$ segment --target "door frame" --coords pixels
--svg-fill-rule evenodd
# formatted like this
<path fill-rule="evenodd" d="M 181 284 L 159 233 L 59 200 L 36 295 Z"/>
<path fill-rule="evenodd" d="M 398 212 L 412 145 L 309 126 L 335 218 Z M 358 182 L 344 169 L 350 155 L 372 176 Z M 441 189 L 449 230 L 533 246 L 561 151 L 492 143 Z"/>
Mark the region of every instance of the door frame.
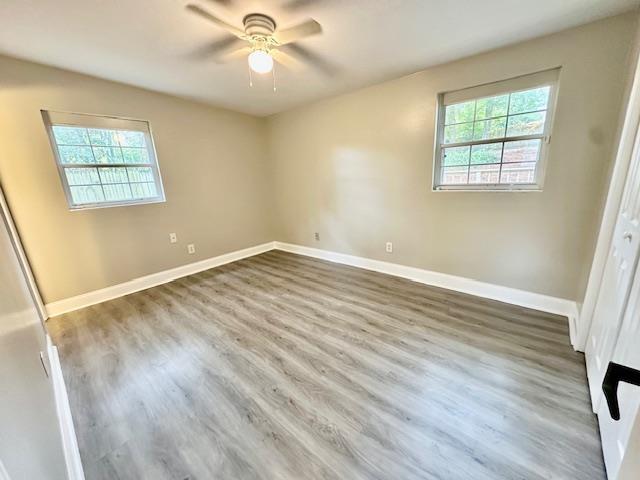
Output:
<path fill-rule="evenodd" d="M 49 318 L 35 278 L 25 252 L 16 226 L 13 220 L 10 208 L 6 200 L 2 186 L 2 179 L 0 176 L 0 216 L 6 225 L 11 241 L 13 247 L 16 253 L 22 271 L 26 280 L 30 294 L 35 304 L 40 320 L 44 328 L 44 323 Z"/>

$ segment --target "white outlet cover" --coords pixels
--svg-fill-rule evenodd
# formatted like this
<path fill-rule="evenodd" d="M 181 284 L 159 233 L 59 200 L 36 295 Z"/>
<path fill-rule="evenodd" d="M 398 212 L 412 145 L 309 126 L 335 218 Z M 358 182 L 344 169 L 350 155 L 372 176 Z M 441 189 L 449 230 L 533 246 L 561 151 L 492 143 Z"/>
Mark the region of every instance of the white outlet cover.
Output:
<path fill-rule="evenodd" d="M 190 244 L 187 246 L 187 250 L 189 254 L 191 254 L 195 253 L 195 246 L 194 244 Z"/>
<path fill-rule="evenodd" d="M 177 241 L 177 237 L 176 233 L 170 233 L 169 235 L 170 243 L 176 243 Z"/>
<path fill-rule="evenodd" d="M 392 253 L 393 251 L 393 246 L 392 242 L 387 242 L 385 248 L 387 253 Z"/>

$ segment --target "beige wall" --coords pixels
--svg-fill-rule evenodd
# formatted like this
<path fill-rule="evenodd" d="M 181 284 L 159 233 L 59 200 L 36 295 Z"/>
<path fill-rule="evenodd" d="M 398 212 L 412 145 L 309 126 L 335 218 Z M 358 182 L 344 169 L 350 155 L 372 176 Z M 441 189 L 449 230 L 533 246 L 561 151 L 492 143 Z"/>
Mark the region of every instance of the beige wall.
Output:
<path fill-rule="evenodd" d="M 265 120 L 202 105 L 168 96 L 18 60 L 0 56 L 0 178 L 44 299 L 50 302 L 220 254 L 273 240 L 271 212 L 271 191 L 265 155 Z M 150 120 L 167 199 L 166 203 L 69 212 L 40 113 L 41 109 L 116 115 Z M 187 255 L 186 243 L 196 243 L 196 255 Z M 169 232 L 178 233 L 179 244 L 169 244 Z"/>
<path fill-rule="evenodd" d="M 0 177 L 46 303 L 108 286 L 184 264 L 275 239 L 399 263 L 581 301 L 608 175 L 636 15 L 628 14 L 444 65 L 265 119 L 247 116 L 152 92 L 23 61 L 0 56 Z M 562 65 L 558 104 L 544 191 L 540 193 L 431 192 L 436 93 L 506 78 Z M 41 109 L 107 114 L 150 120 L 153 130 L 167 198 L 167 203 L 69 212 L 40 114 Z M 385 241 L 394 241 L 394 254 L 383 253 Z M 196 243 L 197 254 L 187 255 L 186 243 Z M 179 244 L 168 243 L 168 232 L 177 232 Z M 312 239 L 316 230 L 321 236 L 319 243 Z"/>
<path fill-rule="evenodd" d="M 629 49 L 635 26 L 635 14 L 628 14 L 436 67 L 379 85 L 270 117 L 268 125 L 278 220 L 277 240 L 394 262 L 569 299 L 578 299 L 582 295 L 594 242 L 602 196 L 606 184 L 623 91 Z M 562 65 L 557 109 L 544 190 L 540 193 L 431 192 L 436 93 L 508 78 Z M 394 254 L 385 254 L 385 241 L 394 241 Z M 319 243 L 312 238 L 315 231 L 321 233 Z"/>

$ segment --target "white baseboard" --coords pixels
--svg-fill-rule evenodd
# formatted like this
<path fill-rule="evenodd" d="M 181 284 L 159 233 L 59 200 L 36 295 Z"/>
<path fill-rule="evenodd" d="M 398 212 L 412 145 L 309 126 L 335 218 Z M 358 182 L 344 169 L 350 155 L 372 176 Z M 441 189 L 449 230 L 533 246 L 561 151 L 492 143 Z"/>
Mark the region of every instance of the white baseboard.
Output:
<path fill-rule="evenodd" d="M 47 339 L 48 354 L 57 412 L 67 473 L 68 480 L 84 480 L 85 478 L 71 414 L 67 393 L 58 355 L 57 347 L 54 346 L 48 334 Z"/>
<path fill-rule="evenodd" d="M 274 249 L 274 242 L 268 242 L 263 244 L 239 250 L 218 256 L 149 275 L 98 290 L 46 304 L 46 310 L 49 317 L 55 316 L 96 304 L 153 287 L 186 276 L 268 251 Z"/>
<path fill-rule="evenodd" d="M 578 308 L 575 301 L 540 294 L 479 281 L 463 277 L 361 257 L 303 246 L 275 241 L 244 249 L 135 279 L 113 286 L 47 304 L 46 308 L 49 316 L 55 316 L 149 288 L 192 274 L 275 249 L 326 260 L 409 279 L 417 282 L 542 311 L 567 316 L 569 324 L 571 343 L 575 346 L 578 316 Z"/>
<path fill-rule="evenodd" d="M 490 299 L 568 317 L 571 343 L 575 346 L 576 334 L 576 324 L 578 316 L 578 309 L 575 301 L 535 293 L 498 285 L 483 282 L 467 278 L 372 259 L 276 241 L 274 247 L 276 249 L 379 272 L 404 278 L 428 285 L 435 286 Z"/>

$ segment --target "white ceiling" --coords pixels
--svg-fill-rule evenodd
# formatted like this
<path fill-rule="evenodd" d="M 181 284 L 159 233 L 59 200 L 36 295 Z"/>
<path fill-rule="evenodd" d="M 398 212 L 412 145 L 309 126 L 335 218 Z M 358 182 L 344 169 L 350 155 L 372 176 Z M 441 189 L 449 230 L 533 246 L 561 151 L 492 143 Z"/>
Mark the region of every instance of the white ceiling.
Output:
<path fill-rule="evenodd" d="M 245 14 L 255 12 L 270 14 L 282 28 L 287 28 L 311 16 L 323 25 L 323 35 L 303 40 L 301 44 L 340 68 L 340 74 L 326 76 L 306 67 L 299 71 L 290 71 L 280 68 L 276 70 L 277 92 L 271 91 L 271 77 L 261 78 L 250 89 L 246 62 L 238 59 L 226 65 L 195 58 L 197 48 L 227 35 L 221 29 L 185 10 L 186 0 L 1 0 L 0 5 L 0 53 L 193 99 L 252 114 L 269 115 L 311 101 L 423 69 L 430 66 L 585 23 L 629 10 L 637 6 L 640 0 L 265 0 L 191 0 L 239 27 Z"/>

